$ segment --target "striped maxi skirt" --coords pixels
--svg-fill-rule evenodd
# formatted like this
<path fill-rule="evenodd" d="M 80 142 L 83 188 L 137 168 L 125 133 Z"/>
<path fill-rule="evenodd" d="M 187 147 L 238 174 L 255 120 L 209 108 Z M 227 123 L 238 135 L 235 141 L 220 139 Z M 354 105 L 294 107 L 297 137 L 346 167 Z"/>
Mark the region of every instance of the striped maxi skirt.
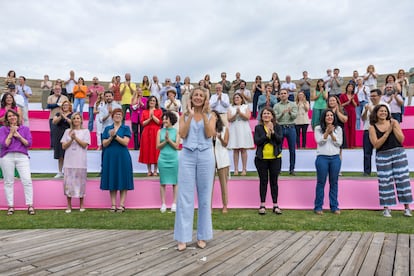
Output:
<path fill-rule="evenodd" d="M 404 204 L 409 204 L 413 202 L 412 193 L 409 175 L 408 159 L 404 149 L 400 147 L 395 148 L 383 151 L 377 152 L 376 157 L 376 164 L 379 186 L 379 200 L 381 206 L 389 206 L 396 205 L 395 189 L 396 187 L 399 203 Z"/>

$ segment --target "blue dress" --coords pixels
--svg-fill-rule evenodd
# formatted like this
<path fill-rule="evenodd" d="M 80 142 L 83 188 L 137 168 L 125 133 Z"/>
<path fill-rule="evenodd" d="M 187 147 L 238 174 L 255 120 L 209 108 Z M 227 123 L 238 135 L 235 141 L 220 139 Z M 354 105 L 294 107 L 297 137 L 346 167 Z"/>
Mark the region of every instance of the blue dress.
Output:
<path fill-rule="evenodd" d="M 112 140 L 110 144 L 104 149 L 103 153 L 102 168 L 100 188 L 102 190 L 118 191 L 119 190 L 133 190 L 134 188 L 132 165 L 131 158 L 127 147 L 122 145 L 115 140 Z M 122 138 L 126 136 L 131 138 L 131 132 L 129 126 L 121 125 L 117 131 L 117 135 Z M 106 127 L 102 135 L 102 140 L 110 137 L 109 131 L 115 127 L 112 125 Z"/>
<path fill-rule="evenodd" d="M 173 184 L 177 184 L 178 178 L 178 153 L 176 149 L 168 143 L 161 149 L 158 161 L 158 166 L 160 178 L 160 185 Z M 168 129 L 164 128 L 160 130 L 160 141 L 161 143 L 165 141 L 165 135 L 167 131 L 171 141 L 176 141 L 177 131 L 174 127 L 168 128 Z"/>

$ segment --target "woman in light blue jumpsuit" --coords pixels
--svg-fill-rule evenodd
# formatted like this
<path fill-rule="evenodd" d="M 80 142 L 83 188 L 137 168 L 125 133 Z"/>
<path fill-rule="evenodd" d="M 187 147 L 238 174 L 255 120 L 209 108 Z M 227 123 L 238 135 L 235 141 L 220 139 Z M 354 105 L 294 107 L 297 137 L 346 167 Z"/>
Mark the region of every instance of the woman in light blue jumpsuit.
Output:
<path fill-rule="evenodd" d="M 211 203 L 212 185 L 214 177 L 215 161 L 211 138 L 215 132 L 216 116 L 209 113 L 209 104 L 207 92 L 199 88 L 195 88 L 191 93 L 189 102 L 188 111 L 180 117 L 179 130 L 180 136 L 183 140 L 182 144 L 183 148 L 180 154 L 179 162 L 177 207 L 174 230 L 174 238 L 178 243 L 178 250 L 182 251 L 186 249 L 186 243 L 192 241 L 192 237 L 194 210 L 194 188 L 197 188 L 198 208 L 197 235 L 197 246 L 203 249 L 206 245 L 206 240 L 211 240 L 213 236 L 212 220 L 211 213 Z"/>

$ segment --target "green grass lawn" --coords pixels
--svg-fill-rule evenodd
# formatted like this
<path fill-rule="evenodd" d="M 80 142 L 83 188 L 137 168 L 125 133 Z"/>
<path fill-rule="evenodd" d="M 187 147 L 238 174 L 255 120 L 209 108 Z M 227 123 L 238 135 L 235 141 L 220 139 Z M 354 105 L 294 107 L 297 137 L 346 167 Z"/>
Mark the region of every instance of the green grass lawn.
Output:
<path fill-rule="evenodd" d="M 393 218 L 383 218 L 381 211 L 351 210 L 343 210 L 341 215 L 334 215 L 327 211 L 321 216 L 317 216 L 310 210 L 283 210 L 283 215 L 275 215 L 268 209 L 268 213 L 263 216 L 258 215 L 256 209 L 230 209 L 228 214 L 222 214 L 220 210 L 213 210 L 213 226 L 215 230 L 281 230 L 304 231 L 318 230 L 323 231 L 351 231 L 374 232 L 405 233 L 414 234 L 414 218 L 403 217 L 402 211 L 392 211 Z M 128 210 L 124 213 L 113 213 L 103 209 L 88 209 L 83 214 L 74 209 L 71 214 L 67 214 L 62 210 L 37 210 L 36 216 L 30 216 L 24 211 L 16 211 L 13 216 L 7 216 L 5 211 L 0 211 L 0 229 L 37 229 L 60 228 L 102 229 L 161 230 L 172 230 L 174 226 L 174 214 L 168 212 L 161 214 L 158 209 Z"/>

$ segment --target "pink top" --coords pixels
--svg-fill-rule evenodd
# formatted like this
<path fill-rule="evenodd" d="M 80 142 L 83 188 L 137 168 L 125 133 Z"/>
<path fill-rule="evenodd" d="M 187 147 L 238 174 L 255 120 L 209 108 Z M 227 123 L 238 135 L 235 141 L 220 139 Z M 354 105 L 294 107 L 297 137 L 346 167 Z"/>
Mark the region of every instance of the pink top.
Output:
<path fill-rule="evenodd" d="M 94 107 L 94 105 L 96 102 L 98 96 L 97 92 L 103 93 L 105 89 L 102 85 L 92 85 L 88 87 L 89 101 L 89 107 Z"/>
<path fill-rule="evenodd" d="M 0 118 L 4 117 L 6 113 L 9 110 L 5 108 L 0 108 Z M 18 112 L 18 108 L 16 105 L 14 108 L 10 108 L 13 110 L 17 112 Z M 0 126 L 4 125 L 4 122 L 0 122 Z"/>
<path fill-rule="evenodd" d="M 133 123 L 139 123 L 142 112 L 146 109 L 147 98 L 143 97 L 141 98 L 141 102 L 138 106 L 138 104 L 134 105 L 131 105 L 132 110 L 131 121 Z"/>
<path fill-rule="evenodd" d="M 80 168 L 87 169 L 87 148 L 82 148 L 77 142 L 73 141 L 71 145 L 65 150 L 64 167 L 67 168 Z M 71 139 L 70 134 L 69 136 L 70 131 L 75 131 L 76 136 L 82 141 L 90 145 L 91 141 L 89 129 L 80 129 L 78 130 L 66 129 L 60 143 L 70 141 Z"/>

